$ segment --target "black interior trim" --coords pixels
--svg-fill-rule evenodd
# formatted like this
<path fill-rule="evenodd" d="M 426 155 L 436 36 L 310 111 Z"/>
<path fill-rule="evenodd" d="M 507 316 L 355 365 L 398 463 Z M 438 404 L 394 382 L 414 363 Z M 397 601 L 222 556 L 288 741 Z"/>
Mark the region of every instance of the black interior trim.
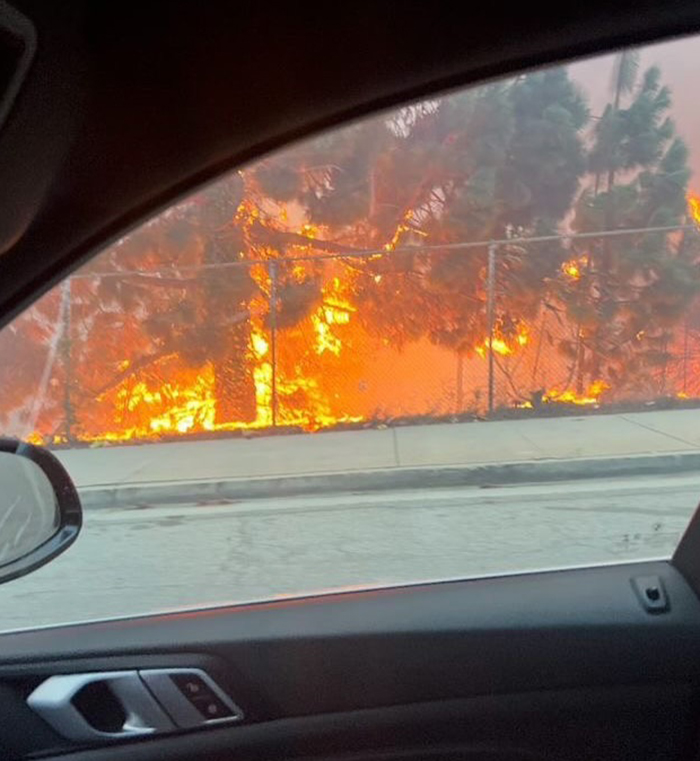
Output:
<path fill-rule="evenodd" d="M 62 753 L 75 748 L 46 728 L 23 701 L 40 682 L 52 674 L 142 668 L 195 667 L 208 671 L 247 715 L 242 725 L 135 741 L 125 746 L 73 754 L 74 759 L 151 758 L 264 759 L 375 748 L 409 748 L 414 745 L 465 742 L 524 750 L 562 759 L 670 758 L 694 743 L 700 673 L 700 600 L 672 564 L 658 561 L 356 592 L 16 632 L 0 635 L 0 690 L 5 712 L 14 716 L 12 728 L 0 732 L 0 741 L 21 749 L 15 759 L 36 751 Z M 637 577 L 658 577 L 669 597 L 669 610 L 658 614 L 646 611 L 632 585 Z M 516 761 L 510 750 L 499 758 Z"/>
<path fill-rule="evenodd" d="M 252 761 L 267 759 L 323 759 L 329 761 L 523 761 L 527 759 L 556 759 L 560 761 L 618 760 L 647 758 L 666 759 L 682 757 L 695 747 L 695 729 L 693 721 L 693 691 L 688 684 L 657 684 L 608 689 L 541 692 L 428 703 L 293 719 L 165 737 L 101 749 L 89 749 L 59 756 L 67 761 L 151 761 L 155 758 L 184 761 L 200 758 L 209 761 Z"/>
<path fill-rule="evenodd" d="M 700 553 L 698 549 L 700 545 L 700 507 L 694 513 L 675 551 L 671 562 L 682 574 L 690 586 L 695 590 L 696 594 L 700 597 Z"/>
<path fill-rule="evenodd" d="M 33 26 L 27 18 L 20 14 L 6 2 L 0 0 L 0 128 L 11 110 L 29 69 L 36 50 L 36 34 Z"/>

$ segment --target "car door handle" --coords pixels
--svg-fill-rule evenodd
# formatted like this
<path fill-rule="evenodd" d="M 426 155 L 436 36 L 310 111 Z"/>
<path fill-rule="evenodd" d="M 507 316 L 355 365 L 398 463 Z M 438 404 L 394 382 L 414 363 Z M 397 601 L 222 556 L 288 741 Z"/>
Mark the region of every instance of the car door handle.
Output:
<path fill-rule="evenodd" d="M 119 740 L 176 729 L 174 724 L 144 684 L 137 670 L 100 672 L 52 676 L 40 684 L 27 698 L 28 705 L 41 716 L 62 736 L 76 741 Z"/>

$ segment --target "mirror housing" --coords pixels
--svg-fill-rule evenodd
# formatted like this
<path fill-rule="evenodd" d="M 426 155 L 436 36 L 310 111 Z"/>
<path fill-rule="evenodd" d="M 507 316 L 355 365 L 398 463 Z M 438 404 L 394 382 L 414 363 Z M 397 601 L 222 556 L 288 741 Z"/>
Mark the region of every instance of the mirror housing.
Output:
<path fill-rule="evenodd" d="M 76 540 L 82 525 L 82 511 L 78 493 L 69 475 L 58 459 L 47 449 L 14 439 L 0 438 L 0 584 L 27 574 L 41 567 L 66 550 Z"/>

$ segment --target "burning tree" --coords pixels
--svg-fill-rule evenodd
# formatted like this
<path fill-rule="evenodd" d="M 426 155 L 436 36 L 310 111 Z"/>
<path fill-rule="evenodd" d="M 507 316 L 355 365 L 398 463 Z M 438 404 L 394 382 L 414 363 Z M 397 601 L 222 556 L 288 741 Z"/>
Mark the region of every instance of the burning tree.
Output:
<path fill-rule="evenodd" d="M 272 368 L 270 358 L 270 330 L 289 328 L 305 318 L 321 300 L 322 286 L 313 263 L 301 268 L 283 260 L 289 250 L 297 252 L 306 239 L 279 222 L 282 210 L 262 194 L 253 174 L 237 173 L 214 185 L 136 231 L 107 252 L 94 267 L 100 270 L 96 290 L 88 307 L 93 321 L 106 316 L 115 332 L 124 336 L 126 314 L 132 316 L 141 330 L 138 340 L 129 340 L 131 355 L 127 362 L 121 359 L 108 375 L 108 379 L 84 384 L 101 406 L 104 396 L 115 389 L 131 412 L 142 402 L 163 402 L 164 409 L 182 397 L 180 420 L 160 419 L 151 408 L 151 430 L 168 432 L 174 424 L 178 430 L 265 426 L 272 422 L 271 404 Z M 82 353 L 74 340 L 74 363 L 97 368 L 100 375 L 105 376 L 105 361 L 90 363 L 89 353 L 103 351 L 87 332 Z M 280 383 L 276 391 L 286 401 L 306 402 L 300 382 Z M 174 377 L 190 388 L 187 398 L 168 380 Z"/>
<path fill-rule="evenodd" d="M 579 395 L 590 382 L 601 381 L 619 394 L 663 392 L 663 378 L 674 328 L 700 289 L 697 236 L 688 234 L 659 232 L 594 238 L 574 244 L 572 268 L 560 277 L 560 294 L 575 330 L 574 339 L 562 342 L 562 349 L 571 359 Z M 588 159 L 592 179 L 577 201 L 573 227 L 579 232 L 673 226 L 687 221 L 686 199 L 689 174 L 687 149 L 676 133 L 668 116 L 672 100 L 668 88 L 661 86 L 659 68 L 651 67 L 636 85 L 636 53 L 624 53 L 617 59 L 613 81 L 613 96 L 596 125 Z"/>
<path fill-rule="evenodd" d="M 359 317 L 369 330 L 397 344 L 427 335 L 435 342 L 462 352 L 475 352 L 486 336 L 484 283 L 485 251 L 457 250 L 447 253 L 421 253 L 420 248 L 436 244 L 485 240 L 554 230 L 571 206 L 586 165 L 581 131 L 587 120 L 587 105 L 562 67 L 405 108 L 392 117 L 376 119 L 334 133 L 262 163 L 255 171 L 263 190 L 277 201 L 297 203 L 343 254 L 353 284 Z M 531 255 L 513 249 L 504 262 L 510 286 L 500 305 L 499 322 L 505 341 L 511 328 L 538 308 L 543 278 L 556 273 L 563 259 L 561 248 L 554 246 Z M 352 259 L 353 251 L 387 251 L 387 255 Z M 393 251 L 414 244 L 417 252 Z"/>
<path fill-rule="evenodd" d="M 79 280 L 74 281 L 71 308 L 71 362 L 75 370 L 75 393 L 82 395 L 83 426 L 89 432 L 93 417 L 98 423 L 104 399 L 112 397 L 124 423 L 141 399 L 156 392 L 149 389 L 162 387 L 164 409 L 178 400 L 178 390 L 168 382 L 181 366 L 194 369 L 193 378 L 208 362 L 218 364 L 214 391 L 221 407 L 204 406 L 193 413 L 192 425 L 214 424 L 223 409 L 245 421 L 255 417 L 255 396 L 245 363 L 237 360 L 247 352 L 249 337 L 249 302 L 256 288 L 246 267 L 231 267 L 224 280 L 213 267 L 238 262 L 241 248 L 235 229 L 228 226 L 242 198 L 240 177 L 234 176 L 208 190 L 205 201 L 199 196 L 141 227 L 101 255 Z"/>
<path fill-rule="evenodd" d="M 24 438 L 36 429 L 51 430 L 55 427 L 55 421 L 63 419 L 66 404 L 65 387 L 65 367 L 56 359 L 60 353 L 65 353 L 66 345 L 58 326 L 63 320 L 68 293 L 63 289 L 50 292 L 34 306 L 0 332 L 0 354 L 13 359 L 2 365 L 2 378 L 5 388 L 1 413 L 4 431 Z"/>

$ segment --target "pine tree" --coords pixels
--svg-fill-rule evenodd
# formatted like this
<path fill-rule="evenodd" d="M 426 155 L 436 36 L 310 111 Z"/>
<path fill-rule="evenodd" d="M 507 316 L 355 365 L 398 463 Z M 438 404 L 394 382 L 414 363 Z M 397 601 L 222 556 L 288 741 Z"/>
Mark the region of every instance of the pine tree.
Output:
<path fill-rule="evenodd" d="M 156 386 L 167 381 L 159 367 L 175 357 L 187 366 L 199 369 L 209 362 L 216 368 L 217 422 L 247 421 L 255 418 L 255 391 L 247 357 L 250 335 L 248 302 L 256 287 L 246 266 L 229 266 L 220 270 L 217 265 L 236 265 L 242 257 L 242 239 L 232 222 L 242 196 L 240 179 L 236 174 L 137 229 L 97 258 L 83 274 L 100 273 L 94 280 L 84 278 L 74 283 L 71 304 L 72 322 L 84 328 L 74 333 L 71 348 L 76 388 L 74 394 L 79 408 L 94 407 L 99 418 L 100 398 L 125 382 L 149 378 Z"/>
<path fill-rule="evenodd" d="M 668 350 L 674 327 L 700 287 L 695 261 L 698 251 L 694 237 L 678 234 L 642 233 L 634 235 L 608 236 L 577 243 L 574 250 L 585 263 L 579 280 L 564 286 L 563 294 L 569 317 L 579 327 L 576 347 L 569 343 L 562 346 L 576 364 L 578 392 L 582 392 L 587 383 L 602 379 L 621 396 L 662 390 L 656 379 L 669 360 Z M 659 68 L 653 67 L 645 72 L 639 84 L 635 85 L 636 57 L 624 53 L 617 59 L 613 84 L 613 100 L 609 103 L 597 125 L 589 156 L 589 166 L 593 179 L 577 203 L 574 227 L 579 232 L 671 226 L 685 222 L 687 186 L 690 174 L 687 151 L 668 116 L 671 100 L 669 89 L 661 85 Z"/>
<path fill-rule="evenodd" d="M 296 201 L 335 244 L 334 252 L 347 254 L 348 272 L 353 279 L 360 318 L 368 330 L 397 346 L 426 335 L 434 342 L 462 352 L 473 351 L 485 336 L 484 281 L 486 250 L 460 250 L 449 253 L 403 253 L 352 260 L 352 251 L 387 250 L 418 244 L 426 245 L 505 238 L 512 229 L 522 234 L 552 232 L 570 207 L 586 164 L 581 131 L 588 117 L 585 101 L 562 67 L 475 89 L 403 109 L 397 114 L 364 122 L 263 162 L 254 172 L 263 191 L 278 201 Z M 509 281 L 499 320 L 503 332 L 537 309 L 544 278 L 556 273 L 564 254 L 557 246 L 526 251 L 512 249 L 501 260 L 500 275 Z"/>
<path fill-rule="evenodd" d="M 563 67 L 519 78 L 499 94 L 511 125 L 502 145 L 494 146 L 493 164 L 488 168 L 489 192 L 480 197 L 483 186 L 477 181 L 483 176 L 484 164 L 481 160 L 478 175 L 461 178 L 460 192 L 440 223 L 441 240 L 506 239 L 511 232 L 519 237 L 551 234 L 569 209 L 586 165 L 581 133 L 588 117 L 585 102 Z M 528 247 L 507 246 L 499 252 L 498 264 L 499 292 L 497 321 L 500 333 L 507 339 L 515 333 L 519 322 L 533 318 L 539 310 L 544 282 L 558 271 L 564 255 L 560 245 L 540 245 Z M 486 336 L 483 282 L 485 251 L 476 256 L 463 252 L 437 256 L 430 280 L 446 290 L 461 313 L 456 320 L 451 319 L 435 338 L 441 343 L 470 351 Z M 486 223 L 474 226 L 463 223 L 473 217 L 475 208 Z M 483 139 L 491 143 L 493 125 L 487 122 L 483 124 Z M 471 286 L 472 305 L 464 297 Z M 482 309 L 474 310 L 474 301 L 482 303 Z"/>
<path fill-rule="evenodd" d="M 202 308 L 202 332 L 191 337 L 204 358 L 215 366 L 216 423 L 251 422 L 256 419 L 256 400 L 253 373 L 250 358 L 251 333 L 249 303 L 256 289 L 247 267 L 240 261 L 245 245 L 240 229 L 235 223 L 236 213 L 244 195 L 243 180 L 236 174 L 224 182 L 219 182 L 207 190 L 205 201 L 198 205 L 198 225 L 203 243 L 203 267 L 200 273 Z M 229 265 L 225 270 L 219 265 Z"/>

